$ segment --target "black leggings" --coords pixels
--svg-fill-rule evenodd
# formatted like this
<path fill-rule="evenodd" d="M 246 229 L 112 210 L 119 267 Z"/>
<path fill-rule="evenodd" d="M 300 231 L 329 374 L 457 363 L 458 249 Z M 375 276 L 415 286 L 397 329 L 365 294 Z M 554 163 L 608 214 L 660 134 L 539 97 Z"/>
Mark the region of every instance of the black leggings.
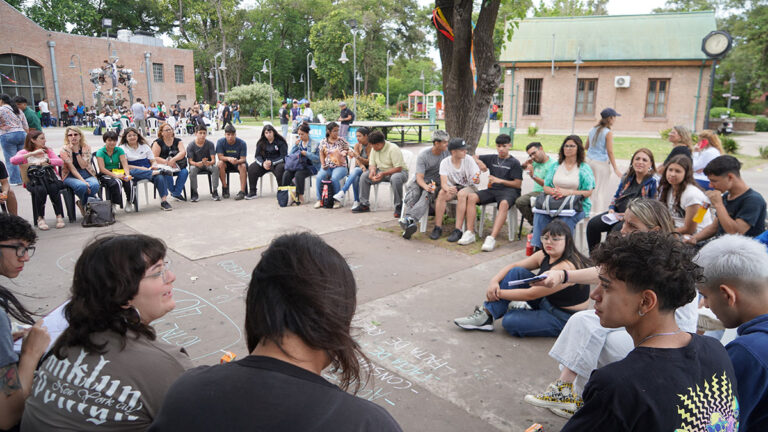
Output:
<path fill-rule="evenodd" d="M 33 204 L 35 207 L 39 218 L 44 218 L 46 199 L 49 196 L 56 216 L 63 216 L 63 209 L 60 192 L 61 184 L 44 182 L 31 186 L 27 184 L 27 188 L 31 194 L 33 199 Z"/>
<path fill-rule="evenodd" d="M 267 170 L 257 163 L 252 163 L 248 168 L 248 177 L 250 185 L 250 189 L 254 194 L 257 190 L 257 185 L 259 178 L 268 173 L 273 172 L 276 178 L 276 182 L 278 183 L 278 186 L 282 186 L 283 177 L 284 169 L 285 164 L 283 163 L 277 165 L 273 165 L 271 169 Z"/>
<path fill-rule="evenodd" d="M 297 171 L 285 170 L 282 180 L 282 185 L 291 185 L 295 176 L 295 181 L 296 191 L 297 195 L 304 195 L 305 180 L 312 175 L 311 171 L 307 168 Z"/>
<path fill-rule="evenodd" d="M 620 231 L 623 225 L 623 220 L 612 225 L 609 225 L 602 221 L 602 216 L 609 212 L 605 212 L 591 218 L 587 225 L 586 231 L 588 247 L 590 252 L 601 242 L 602 233 L 616 231 Z"/>
<path fill-rule="evenodd" d="M 126 196 L 130 198 L 131 194 L 131 181 L 119 181 L 113 177 L 105 176 L 101 176 L 100 180 L 105 190 L 108 190 L 110 200 L 112 204 L 123 205 L 122 193 L 120 183 L 125 191 Z"/>

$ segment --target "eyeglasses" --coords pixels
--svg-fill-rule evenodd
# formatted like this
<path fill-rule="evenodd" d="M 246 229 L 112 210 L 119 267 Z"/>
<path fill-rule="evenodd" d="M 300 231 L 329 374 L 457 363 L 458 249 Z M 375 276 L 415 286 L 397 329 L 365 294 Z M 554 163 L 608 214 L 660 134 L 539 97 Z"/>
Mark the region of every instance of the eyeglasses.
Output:
<path fill-rule="evenodd" d="M 35 246 L 12 245 L 0 245 L 0 248 L 14 249 L 18 258 L 23 258 L 27 253 L 30 258 L 34 255 L 36 248 Z"/>
<path fill-rule="evenodd" d="M 73 134 L 67 134 L 68 137 L 72 137 L 79 136 L 79 134 L 75 133 L 71 133 Z"/>
<path fill-rule="evenodd" d="M 170 277 L 169 272 L 171 261 L 166 259 L 163 263 L 161 270 L 155 273 L 145 275 L 144 279 L 151 278 L 162 278 L 163 283 L 170 283 Z"/>
<path fill-rule="evenodd" d="M 557 242 L 564 241 L 566 237 L 562 236 L 553 236 L 545 235 L 540 238 L 544 242 Z"/>
<path fill-rule="evenodd" d="M 579 146 L 575 145 L 565 145 L 562 147 L 567 148 L 576 148 Z"/>

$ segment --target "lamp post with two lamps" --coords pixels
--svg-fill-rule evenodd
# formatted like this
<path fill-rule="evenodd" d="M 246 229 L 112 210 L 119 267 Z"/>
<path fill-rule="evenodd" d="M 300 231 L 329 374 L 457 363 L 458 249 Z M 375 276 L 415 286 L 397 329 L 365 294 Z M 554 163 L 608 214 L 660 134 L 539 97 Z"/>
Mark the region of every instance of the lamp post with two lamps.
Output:
<path fill-rule="evenodd" d="M 423 69 L 421 71 L 420 79 L 422 82 L 422 101 L 423 105 L 422 107 L 424 114 L 425 119 L 426 117 L 426 103 L 425 82 L 425 77 Z"/>
<path fill-rule="evenodd" d="M 219 76 L 217 64 L 216 59 L 223 54 L 223 52 L 219 52 L 215 54 L 213 59 L 214 63 L 215 80 L 216 90 L 216 101 L 218 104 L 218 102 L 220 98 L 219 87 Z"/>
<path fill-rule="evenodd" d="M 269 73 L 270 93 L 270 120 L 274 119 L 273 118 L 273 98 L 272 75 L 272 67 L 271 60 L 267 58 L 264 62 L 263 67 L 261 71 L 263 73 Z M 267 69 L 267 62 L 269 62 L 269 69 Z"/>
<path fill-rule="evenodd" d="M 311 100 L 310 74 L 310 68 L 314 70 L 318 68 L 314 60 L 314 56 L 312 52 L 308 52 L 307 57 L 307 95 L 306 99 Z M 311 56 L 312 58 L 311 64 L 309 60 Z"/>
<path fill-rule="evenodd" d="M 386 76 L 386 100 L 387 108 L 391 107 L 390 106 L 389 95 L 389 70 L 390 66 L 394 66 L 394 63 L 390 57 L 390 50 L 387 50 Z"/>
<path fill-rule="evenodd" d="M 80 79 L 81 88 L 81 92 L 82 102 L 85 104 L 87 104 L 85 97 L 83 79 L 80 56 L 77 54 L 73 54 L 70 59 L 70 61 L 69 68 L 70 68 L 74 69 L 75 67 L 74 60 L 73 62 L 74 57 L 78 57 L 78 63 Z"/>
<path fill-rule="evenodd" d="M 352 44 L 353 48 L 353 94 L 354 96 L 353 111 L 357 112 L 356 108 L 356 104 L 358 92 L 357 79 L 358 75 L 356 65 L 356 36 L 361 30 L 357 28 L 357 21 L 353 19 L 349 21 L 349 25 L 353 36 L 353 40 Z M 343 46 L 342 50 L 342 54 L 339 60 L 344 65 L 348 60 L 348 59 L 345 53 L 345 47 L 350 44 L 348 43 Z"/>

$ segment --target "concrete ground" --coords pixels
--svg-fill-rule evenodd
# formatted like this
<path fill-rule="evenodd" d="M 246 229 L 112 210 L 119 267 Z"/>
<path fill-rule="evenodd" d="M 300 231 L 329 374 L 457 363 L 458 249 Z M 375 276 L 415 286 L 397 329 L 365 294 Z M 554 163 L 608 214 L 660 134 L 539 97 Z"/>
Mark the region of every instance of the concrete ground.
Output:
<path fill-rule="evenodd" d="M 523 431 L 534 422 L 541 423 L 546 431 L 560 430 L 565 421 L 546 410 L 530 406 L 522 400 L 526 394 L 541 391 L 558 376 L 557 364 L 547 354 L 554 340 L 550 338 L 519 339 L 507 335 L 498 324 L 494 333 L 466 332 L 453 325 L 453 318 L 469 314 L 483 299 L 487 280 L 501 267 L 524 256 L 524 242 L 505 243 L 490 253 L 470 254 L 460 247 L 447 247 L 444 239 L 436 243 L 417 235 L 410 243 L 401 238 L 389 204 L 370 214 L 352 214 L 347 207 L 339 210 L 314 209 L 310 206 L 279 208 L 268 185 L 264 195 L 253 201 L 210 201 L 206 186 L 201 187 L 199 203 L 173 203 L 173 212 L 161 212 L 157 200 L 138 213 L 117 212 L 118 223 L 107 228 L 86 229 L 76 225 L 40 233 L 37 252 L 20 277 L 13 281 L 0 279 L 0 283 L 21 294 L 22 302 L 41 313 L 48 312 L 67 299 L 74 264 L 84 245 L 93 237 L 106 232 L 141 232 L 159 237 L 166 241 L 175 275 L 176 309 L 155 323 L 160 339 L 186 348 L 196 364 L 215 364 L 223 350 L 233 351 L 240 357 L 247 355 L 242 326 L 244 319 L 244 295 L 251 271 L 271 239 L 282 233 L 311 229 L 346 256 L 358 282 L 357 338 L 370 360 L 368 368 L 373 378 L 358 395 L 384 406 L 406 430 L 455 431 L 480 430 Z M 237 134 L 248 142 L 250 162 L 261 128 L 239 126 Z M 744 173 L 745 178 L 764 194 L 768 189 L 761 167 Z M 23 217 L 31 219 L 30 196 L 20 187 L 14 187 Z M 63 142 L 63 129 L 45 129 L 49 144 L 57 150 Z M 101 145 L 100 138 L 89 134 L 88 141 L 95 148 Z M 382 203 L 387 201 L 386 185 L 381 191 Z M 515 150 L 514 155 L 522 160 L 525 153 Z M 530 188 L 530 182 L 524 182 L 524 193 Z M 53 220 L 49 204 L 48 219 Z"/>

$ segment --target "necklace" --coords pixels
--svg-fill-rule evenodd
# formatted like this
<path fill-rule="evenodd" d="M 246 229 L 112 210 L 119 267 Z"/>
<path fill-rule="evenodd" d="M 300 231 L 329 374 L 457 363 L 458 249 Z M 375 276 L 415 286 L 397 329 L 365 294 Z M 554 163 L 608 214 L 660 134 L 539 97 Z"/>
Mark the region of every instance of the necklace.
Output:
<path fill-rule="evenodd" d="M 669 336 L 681 333 L 683 331 L 679 329 L 678 330 L 674 332 L 658 333 L 650 335 L 641 340 L 641 342 L 637 344 L 638 347 L 648 340 L 656 337 L 663 336 Z"/>

